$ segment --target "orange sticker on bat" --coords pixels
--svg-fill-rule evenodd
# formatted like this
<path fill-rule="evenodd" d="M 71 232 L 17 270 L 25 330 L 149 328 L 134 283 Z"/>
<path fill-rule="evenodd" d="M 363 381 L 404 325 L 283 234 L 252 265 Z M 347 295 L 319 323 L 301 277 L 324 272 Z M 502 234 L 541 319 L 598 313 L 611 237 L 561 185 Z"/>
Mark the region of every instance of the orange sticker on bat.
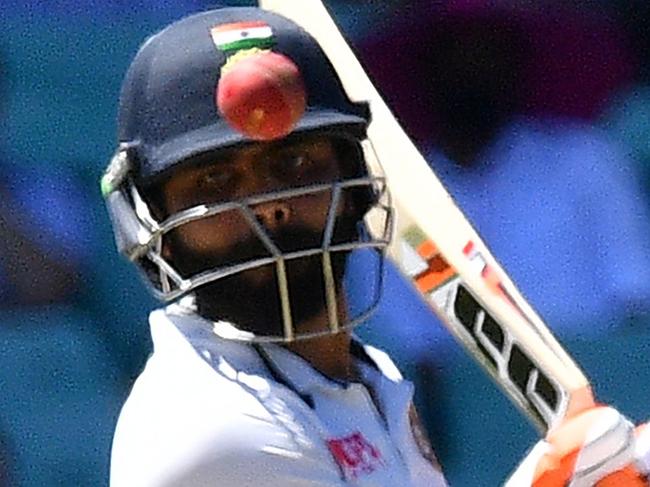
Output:
<path fill-rule="evenodd" d="M 430 240 L 416 227 L 410 227 L 403 235 L 404 241 L 413 249 L 414 249 L 421 260 L 421 267 L 425 268 L 410 274 L 418 290 L 423 293 L 428 293 L 439 287 L 457 274 L 455 269 L 448 263 L 434 243 Z"/>

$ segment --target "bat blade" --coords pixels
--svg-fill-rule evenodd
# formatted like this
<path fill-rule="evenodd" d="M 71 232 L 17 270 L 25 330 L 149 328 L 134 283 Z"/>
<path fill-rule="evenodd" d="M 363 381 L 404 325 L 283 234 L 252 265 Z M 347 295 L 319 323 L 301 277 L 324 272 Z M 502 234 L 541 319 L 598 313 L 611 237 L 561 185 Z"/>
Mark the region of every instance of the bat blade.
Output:
<path fill-rule="evenodd" d="M 395 209 L 395 233 L 388 254 L 407 280 L 411 282 L 453 335 L 486 370 L 513 401 L 542 432 L 546 432 L 570 415 L 595 405 L 587 378 L 553 336 L 547 326 L 512 283 L 434 173 L 385 103 L 321 0 L 259 0 L 260 7 L 287 17 L 300 25 L 318 41 L 336 70 L 350 100 L 369 102 L 372 118 L 368 131 L 372 155 L 376 155 L 387 181 Z"/>

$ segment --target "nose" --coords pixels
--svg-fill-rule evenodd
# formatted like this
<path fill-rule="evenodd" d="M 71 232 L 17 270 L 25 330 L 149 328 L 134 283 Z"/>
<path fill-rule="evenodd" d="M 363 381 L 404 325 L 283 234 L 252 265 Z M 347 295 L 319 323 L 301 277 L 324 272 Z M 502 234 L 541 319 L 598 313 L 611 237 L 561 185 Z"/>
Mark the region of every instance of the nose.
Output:
<path fill-rule="evenodd" d="M 285 202 L 279 201 L 271 201 L 273 202 L 263 203 L 258 205 L 253 208 L 253 212 L 260 223 L 269 230 L 273 231 L 288 223 L 291 216 L 291 211 L 289 207 Z"/>

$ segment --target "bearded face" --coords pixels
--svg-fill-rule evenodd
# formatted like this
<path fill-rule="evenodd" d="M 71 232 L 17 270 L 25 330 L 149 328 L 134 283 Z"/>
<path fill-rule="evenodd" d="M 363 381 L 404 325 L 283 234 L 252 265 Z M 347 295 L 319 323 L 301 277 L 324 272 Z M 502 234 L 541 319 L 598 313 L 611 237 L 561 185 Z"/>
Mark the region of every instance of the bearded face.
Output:
<path fill-rule="evenodd" d="M 239 329 L 263 336 L 283 336 L 284 326 L 277 269 L 276 264 L 268 264 L 226 277 L 197 288 L 195 295 L 199 314 L 212 320 L 222 320 L 232 323 Z M 285 261 L 286 280 L 292 319 L 294 323 L 298 325 L 322 313 L 326 307 L 326 290 L 322 253 Z M 196 253 L 183 247 L 183 243 L 177 239 L 176 248 L 183 249 L 177 266 L 182 273 L 190 275 L 211 268 L 218 268 L 234 263 L 241 263 L 269 256 L 269 252 L 259 238 L 251 236 L 238 244 L 232 251 L 221 253 Z M 321 247 L 322 233 L 303 227 L 286 227 L 271 235 L 273 241 L 283 253 Z M 341 292 L 349 253 L 340 251 L 331 253 L 331 264 L 336 295 Z M 354 241 L 357 237 L 355 222 L 347 218 L 338 227 L 333 243 Z"/>
<path fill-rule="evenodd" d="M 331 264 L 332 289 L 336 298 L 342 293 L 349 250 L 329 252 L 330 264 L 324 264 L 323 246 L 357 242 L 359 238 L 358 226 L 367 208 L 362 202 L 370 188 L 347 188 L 333 204 L 333 183 L 351 175 L 345 164 L 340 161 L 335 142 L 327 138 L 313 136 L 287 144 L 260 143 L 218 154 L 178 170 L 162 186 L 163 202 L 169 215 L 200 205 L 233 201 L 243 202 L 248 210 L 248 218 L 240 208 L 224 211 L 215 215 L 184 223 L 164 236 L 163 255 L 184 278 L 217 269 L 224 269 L 257 261 L 254 267 L 238 271 L 195 289 L 196 304 L 200 315 L 212 320 L 230 322 L 238 329 L 266 336 L 284 337 L 284 321 L 281 297 L 285 281 L 292 321 L 298 332 L 301 324 L 322 313 L 327 307 L 328 289 L 325 276 Z M 257 203 L 250 199 L 262 195 L 273 195 L 297 188 L 318 187 L 323 189 L 296 193 L 286 197 L 266 198 Z M 279 253 L 284 264 L 284 275 L 278 271 L 277 259 Z M 326 232 L 329 221 L 332 235 Z"/>

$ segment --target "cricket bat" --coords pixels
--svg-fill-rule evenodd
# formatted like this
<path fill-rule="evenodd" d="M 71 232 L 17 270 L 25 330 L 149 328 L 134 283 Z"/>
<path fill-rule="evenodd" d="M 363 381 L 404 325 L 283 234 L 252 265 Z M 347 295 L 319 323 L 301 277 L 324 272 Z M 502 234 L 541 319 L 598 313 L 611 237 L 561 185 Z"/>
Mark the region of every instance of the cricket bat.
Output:
<path fill-rule="evenodd" d="M 318 41 L 336 70 L 351 101 L 369 102 L 372 118 L 368 131 L 368 138 L 382 167 L 395 209 L 393 238 L 387 253 L 404 276 L 417 290 L 454 336 L 486 370 L 509 397 L 543 433 L 547 433 L 565 419 L 594 405 L 594 399 L 587 378 L 553 336 L 547 326 L 524 298 L 494 258 L 395 118 L 371 81 L 321 0 L 259 0 L 260 6 L 290 19 L 300 25 Z"/>

